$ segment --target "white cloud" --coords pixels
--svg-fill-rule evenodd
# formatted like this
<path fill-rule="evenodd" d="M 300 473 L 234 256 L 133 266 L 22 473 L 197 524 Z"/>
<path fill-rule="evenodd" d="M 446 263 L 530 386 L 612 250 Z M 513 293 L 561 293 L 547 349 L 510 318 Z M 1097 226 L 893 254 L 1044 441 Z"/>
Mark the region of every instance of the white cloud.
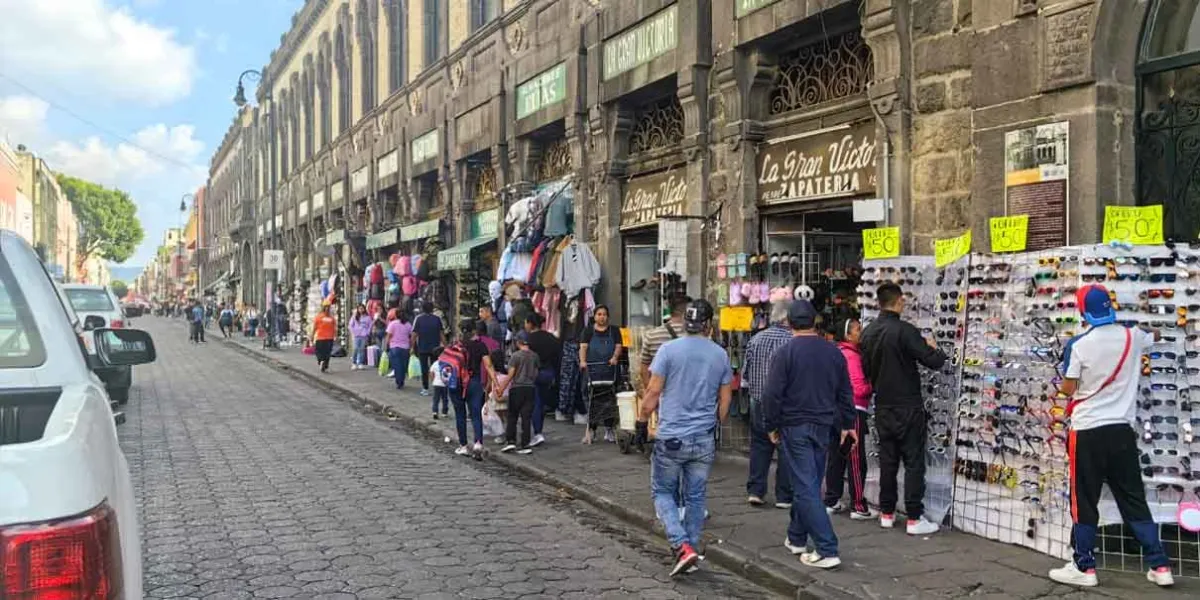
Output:
<path fill-rule="evenodd" d="M 71 83 L 78 87 L 89 86 L 98 94 L 149 105 L 165 104 L 188 96 L 198 69 L 194 49 L 179 40 L 175 31 L 139 19 L 127 8 L 113 6 L 106 0 L 0 0 L 0 53 L 8 64 L 18 65 L 25 71 Z"/>
<path fill-rule="evenodd" d="M 77 142 L 59 141 L 51 146 L 45 153 L 53 168 L 62 172 L 106 185 L 128 188 L 133 184 L 169 173 L 179 183 L 189 182 L 199 185 L 205 178 L 205 167 L 197 162 L 205 145 L 194 137 L 195 129 L 190 125 L 178 125 L 170 127 L 164 124 L 156 124 L 142 129 L 129 138 L 133 144 L 119 142 L 113 145 L 95 136 Z"/>
<path fill-rule="evenodd" d="M 13 144 L 21 144 L 34 145 L 41 137 L 49 107 L 48 103 L 36 97 L 23 95 L 0 97 L 0 138 L 6 138 Z"/>

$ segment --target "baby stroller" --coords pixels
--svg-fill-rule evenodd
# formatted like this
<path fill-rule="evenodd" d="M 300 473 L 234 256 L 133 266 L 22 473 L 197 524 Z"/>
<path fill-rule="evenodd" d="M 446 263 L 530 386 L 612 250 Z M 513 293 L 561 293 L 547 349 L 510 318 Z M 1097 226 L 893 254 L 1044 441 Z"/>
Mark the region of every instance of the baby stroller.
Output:
<path fill-rule="evenodd" d="M 585 371 L 583 384 L 586 396 L 588 423 L 582 443 L 591 445 L 596 430 L 601 426 L 605 427 L 604 438 L 606 442 L 616 442 L 615 427 L 618 421 L 619 415 L 616 399 L 616 395 L 625 378 L 621 377 L 621 365 L 614 366 L 606 362 L 589 362 Z"/>

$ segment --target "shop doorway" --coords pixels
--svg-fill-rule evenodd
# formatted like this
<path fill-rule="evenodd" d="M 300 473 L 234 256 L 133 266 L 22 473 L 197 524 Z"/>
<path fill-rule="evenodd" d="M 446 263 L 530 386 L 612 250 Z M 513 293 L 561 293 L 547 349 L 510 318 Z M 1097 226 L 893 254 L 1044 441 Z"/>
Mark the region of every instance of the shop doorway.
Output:
<path fill-rule="evenodd" d="M 1143 29 L 1137 68 L 1137 119 L 1136 123 L 1137 201 L 1140 205 L 1162 204 L 1164 208 L 1164 236 L 1176 239 L 1195 239 L 1200 218 L 1200 84 L 1200 0 L 1155 0 L 1148 13 Z"/>
<path fill-rule="evenodd" d="M 815 291 L 814 303 L 820 310 L 834 293 L 847 299 L 854 298 L 858 282 L 862 256 L 862 230 L 869 224 L 855 223 L 850 210 L 837 209 L 825 211 L 804 212 L 778 215 L 765 215 L 762 220 L 764 232 L 764 251 L 772 257 L 780 257 L 780 267 L 769 269 L 768 281 L 772 287 L 806 285 Z"/>

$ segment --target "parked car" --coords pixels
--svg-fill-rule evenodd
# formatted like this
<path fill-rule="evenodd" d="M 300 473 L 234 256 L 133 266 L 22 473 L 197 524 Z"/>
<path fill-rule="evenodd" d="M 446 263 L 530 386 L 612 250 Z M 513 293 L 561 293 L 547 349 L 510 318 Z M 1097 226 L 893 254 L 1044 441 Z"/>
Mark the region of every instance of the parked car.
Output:
<path fill-rule="evenodd" d="M 69 283 L 60 285 L 72 308 L 86 326 L 92 329 L 104 327 L 115 329 L 125 328 L 129 323 L 118 300 L 110 289 L 105 286 Z M 128 402 L 129 390 L 132 385 L 132 369 L 127 366 L 97 366 L 96 374 L 105 382 L 109 397 L 122 405 Z M 95 356 L 95 348 L 89 345 L 88 350 L 91 355 Z"/>
<path fill-rule="evenodd" d="M 155 347 L 149 334 L 141 330 L 104 327 L 86 330 L 63 289 L 56 285 L 31 247 L 15 234 L 0 229 L 0 598 L 142 598 L 141 553 L 135 499 L 126 460 L 119 447 L 116 426 L 105 386 L 93 371 L 94 367 L 129 367 L 155 360 Z"/>

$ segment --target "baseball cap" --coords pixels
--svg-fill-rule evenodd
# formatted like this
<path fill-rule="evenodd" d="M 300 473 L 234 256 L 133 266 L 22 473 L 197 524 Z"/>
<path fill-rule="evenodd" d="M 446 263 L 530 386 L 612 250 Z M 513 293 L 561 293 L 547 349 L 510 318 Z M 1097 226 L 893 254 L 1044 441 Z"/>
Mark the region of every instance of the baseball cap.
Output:
<path fill-rule="evenodd" d="M 518 344 L 528 345 L 529 341 L 529 336 L 528 332 L 522 330 L 516 333 L 515 339 Z"/>
<path fill-rule="evenodd" d="M 1097 284 L 1080 287 L 1076 294 L 1077 305 L 1085 321 L 1092 326 L 1106 325 L 1116 321 L 1116 315 L 1109 292 L 1104 286 Z"/>
<path fill-rule="evenodd" d="M 811 302 L 807 299 L 801 298 L 792 302 L 788 312 L 788 321 L 790 326 L 797 329 L 806 329 L 811 328 L 815 325 L 817 313 Z"/>
<path fill-rule="evenodd" d="M 690 303 L 685 311 L 684 319 L 686 332 L 693 334 L 702 333 L 704 329 L 712 319 L 714 315 L 714 311 L 712 306 L 707 300 L 697 299 Z"/>

